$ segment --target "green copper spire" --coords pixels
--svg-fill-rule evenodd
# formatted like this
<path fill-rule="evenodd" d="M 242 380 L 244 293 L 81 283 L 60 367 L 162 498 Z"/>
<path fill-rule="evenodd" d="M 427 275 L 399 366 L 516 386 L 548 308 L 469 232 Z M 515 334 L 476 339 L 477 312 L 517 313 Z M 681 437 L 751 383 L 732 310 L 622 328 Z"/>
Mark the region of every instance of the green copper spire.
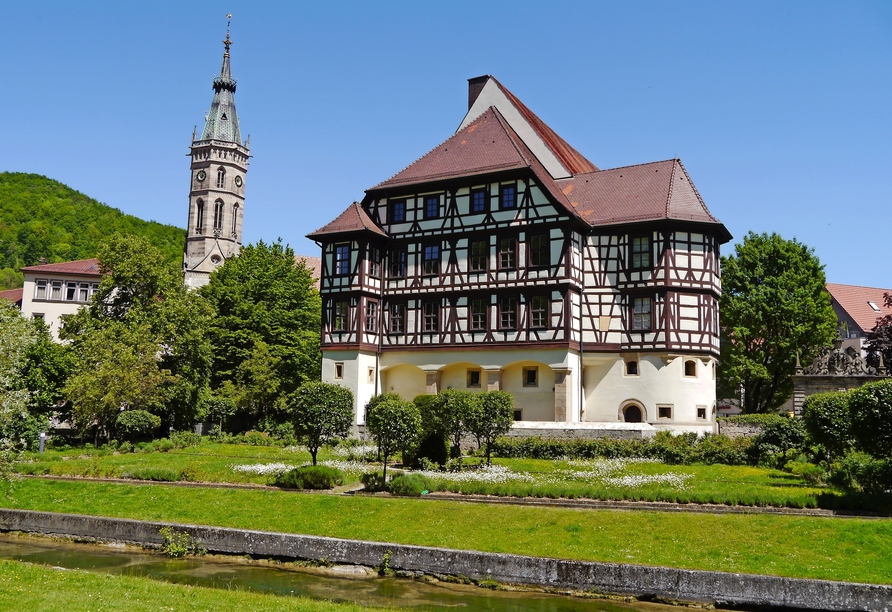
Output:
<path fill-rule="evenodd" d="M 220 75 L 213 80 L 214 95 L 209 112 L 206 117 L 206 123 L 200 140 L 208 140 L 212 139 L 242 144 L 240 136 L 238 117 L 236 111 L 234 95 L 236 90 L 237 80 L 231 77 L 230 64 L 230 47 L 232 43 L 229 30 L 231 15 L 227 15 L 228 20 L 226 38 L 223 42 L 225 48 Z"/>

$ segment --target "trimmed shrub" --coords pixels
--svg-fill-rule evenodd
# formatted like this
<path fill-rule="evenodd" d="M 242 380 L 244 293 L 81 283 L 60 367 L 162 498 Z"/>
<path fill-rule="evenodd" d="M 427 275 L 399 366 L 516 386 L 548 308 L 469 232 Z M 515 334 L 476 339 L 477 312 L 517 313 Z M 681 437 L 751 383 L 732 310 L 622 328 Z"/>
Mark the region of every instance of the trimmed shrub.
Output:
<path fill-rule="evenodd" d="M 174 443 L 169 439 L 165 438 L 158 441 L 157 446 L 159 451 L 163 452 L 167 452 L 175 448 Z"/>
<path fill-rule="evenodd" d="M 180 449 L 190 447 L 195 447 L 201 445 L 201 436 L 191 431 L 175 431 L 170 433 L 170 441 L 173 443 L 174 447 Z"/>
<path fill-rule="evenodd" d="M 448 459 L 448 442 L 445 435 L 439 432 L 432 432 L 423 437 L 418 447 L 415 455 L 413 464 L 420 465 L 424 459 L 439 466 L 444 466 Z"/>
<path fill-rule="evenodd" d="M 125 478 L 141 480 L 157 481 L 166 482 L 174 482 L 179 481 L 183 478 L 181 472 L 169 468 L 153 467 L 137 467 L 121 475 Z"/>
<path fill-rule="evenodd" d="M 854 491 L 870 494 L 882 493 L 892 489 L 892 459 L 877 459 L 864 452 L 850 451 L 840 461 L 833 464 L 833 472 L 830 480 L 832 484 Z"/>
<path fill-rule="evenodd" d="M 274 485 L 286 488 L 321 490 L 333 488 L 343 483 L 343 475 L 341 471 L 331 467 L 319 465 L 311 466 L 299 467 L 275 476 Z"/>
<path fill-rule="evenodd" d="M 381 472 L 375 472 L 373 473 L 364 473 L 360 476 L 360 480 L 364 487 L 364 490 L 368 492 L 377 492 L 385 490 L 384 478 Z"/>
<path fill-rule="evenodd" d="M 118 452 L 123 453 L 130 453 L 134 451 L 134 447 L 129 441 L 125 441 L 120 444 L 118 448 Z"/>
<path fill-rule="evenodd" d="M 298 472 L 298 469 L 293 469 L 285 472 L 276 474 L 274 482 L 275 486 L 292 489 L 303 489 L 304 487 L 303 481 Z"/>
<path fill-rule="evenodd" d="M 161 425 L 161 418 L 153 414 L 143 410 L 126 410 L 118 415 L 116 422 L 116 430 L 119 437 L 125 440 L 132 442 L 151 437 L 152 433 Z"/>
<path fill-rule="evenodd" d="M 850 392 L 849 403 L 852 415 L 852 433 L 855 439 L 857 448 L 877 457 L 887 457 L 892 455 L 892 378 L 867 384 Z"/>
<path fill-rule="evenodd" d="M 391 480 L 387 487 L 390 493 L 398 495 L 419 496 L 431 490 L 432 486 L 432 482 L 427 478 L 419 474 L 401 474 Z"/>
<path fill-rule="evenodd" d="M 804 447 L 806 440 L 806 433 L 805 426 L 802 420 L 797 418 L 779 417 L 778 420 L 767 421 L 762 427 L 762 433 L 754 438 L 751 452 L 755 461 L 760 464 L 776 467 L 783 464 L 783 460 L 791 451 L 797 454 Z"/>
<path fill-rule="evenodd" d="M 848 392 L 829 393 L 815 394 L 807 397 L 803 405 L 803 420 L 808 434 L 813 442 L 823 445 L 832 456 L 842 455 L 846 450 L 852 447 L 852 419 Z"/>

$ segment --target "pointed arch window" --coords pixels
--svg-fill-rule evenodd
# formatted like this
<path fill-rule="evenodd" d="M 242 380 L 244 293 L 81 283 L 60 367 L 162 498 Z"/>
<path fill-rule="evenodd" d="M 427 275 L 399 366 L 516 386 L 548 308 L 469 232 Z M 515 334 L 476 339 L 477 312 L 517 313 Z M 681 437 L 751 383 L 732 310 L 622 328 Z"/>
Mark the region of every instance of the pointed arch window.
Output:
<path fill-rule="evenodd" d="M 239 203 L 234 203 L 233 208 L 231 233 L 231 234 L 234 239 L 237 235 L 237 225 L 239 209 Z"/>
<path fill-rule="evenodd" d="M 215 201 L 213 227 L 215 231 L 219 231 L 222 229 L 223 221 L 224 204 L 223 201 L 219 199 Z"/>
<path fill-rule="evenodd" d="M 197 234 L 201 234 L 203 232 L 204 214 L 204 204 L 203 200 L 199 199 L 196 203 L 196 221 L 195 230 Z"/>
<path fill-rule="evenodd" d="M 225 185 L 225 175 L 226 173 L 224 168 L 219 168 L 217 172 L 217 176 L 216 187 L 222 189 Z"/>

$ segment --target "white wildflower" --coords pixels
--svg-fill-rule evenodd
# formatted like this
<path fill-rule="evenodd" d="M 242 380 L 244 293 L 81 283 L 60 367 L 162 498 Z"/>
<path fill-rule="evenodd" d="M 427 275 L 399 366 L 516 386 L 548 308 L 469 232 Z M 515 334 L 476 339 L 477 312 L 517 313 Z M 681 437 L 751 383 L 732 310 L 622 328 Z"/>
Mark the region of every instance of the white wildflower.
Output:
<path fill-rule="evenodd" d="M 273 475 L 283 473 L 295 468 L 295 466 L 283 463 L 270 463 L 268 464 L 251 464 L 233 465 L 232 467 L 233 471 L 243 473 L 250 473 L 260 475 Z"/>

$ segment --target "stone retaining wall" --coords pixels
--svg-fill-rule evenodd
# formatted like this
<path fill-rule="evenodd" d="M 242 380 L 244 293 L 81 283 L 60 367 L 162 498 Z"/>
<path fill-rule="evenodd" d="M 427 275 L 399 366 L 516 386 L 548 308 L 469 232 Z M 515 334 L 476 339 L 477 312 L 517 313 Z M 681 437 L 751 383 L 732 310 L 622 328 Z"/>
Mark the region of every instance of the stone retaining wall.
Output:
<path fill-rule="evenodd" d="M 159 530 L 167 525 L 189 533 L 211 552 L 302 559 L 325 560 L 329 562 L 378 566 L 389 552 L 389 566 L 395 570 L 468 576 L 474 580 L 491 579 L 504 583 L 573 589 L 719 604 L 781 606 L 811 610 L 892 611 L 892 587 L 888 586 L 689 570 L 621 564 L 585 562 L 515 555 L 477 552 L 269 532 L 41 512 L 0 509 L 0 530 L 31 532 L 105 541 L 118 541 L 146 545 L 161 545 Z"/>

